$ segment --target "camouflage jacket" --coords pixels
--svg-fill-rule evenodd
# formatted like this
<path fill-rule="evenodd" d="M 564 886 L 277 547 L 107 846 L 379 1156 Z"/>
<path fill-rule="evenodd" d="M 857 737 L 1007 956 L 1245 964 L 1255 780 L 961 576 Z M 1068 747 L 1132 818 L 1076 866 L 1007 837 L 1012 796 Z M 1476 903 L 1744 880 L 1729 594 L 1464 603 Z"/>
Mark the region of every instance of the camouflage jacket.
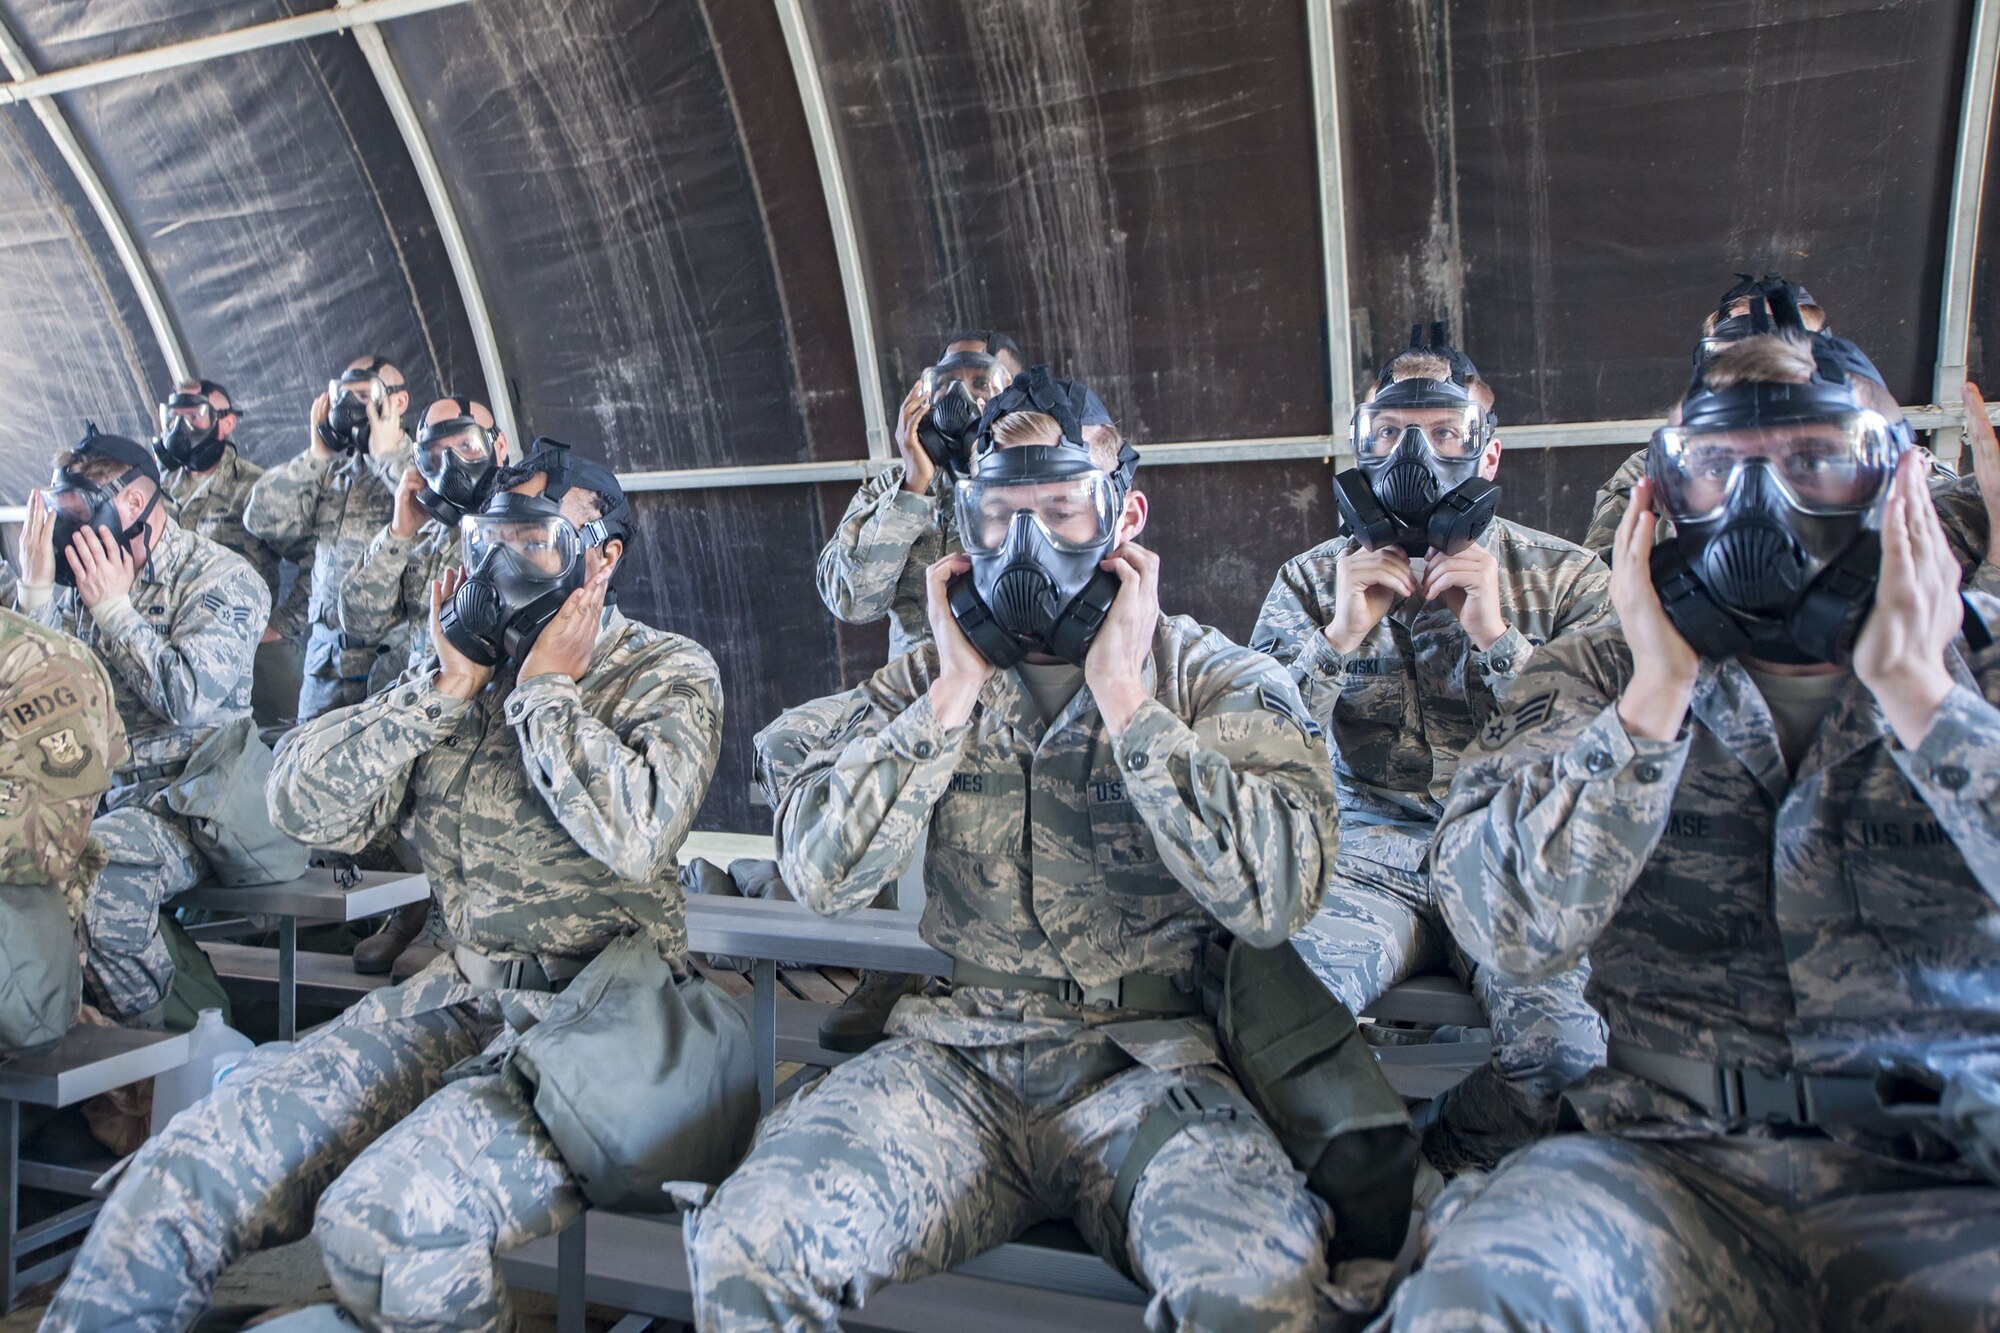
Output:
<path fill-rule="evenodd" d="M 516 683 L 510 666 L 471 702 L 452 698 L 434 688 L 434 656 L 387 691 L 298 727 L 280 746 L 268 793 L 274 826 L 309 845 L 356 853 L 392 823 L 414 849 L 456 939 L 482 952 L 502 956 L 586 958 L 618 936 L 646 930 L 672 958 L 687 948 L 676 854 L 705 795 L 719 752 L 722 698 L 717 669 L 706 651 L 688 639 L 646 627 L 609 608 L 583 680 L 547 674 Z"/>
<path fill-rule="evenodd" d="M 1568 541 L 1498 519 L 1481 541 L 1497 557 L 1507 630 L 1486 652 L 1477 651 L 1449 607 L 1413 596 L 1394 606 L 1351 655 L 1336 653 L 1320 631 L 1332 620 L 1337 561 L 1354 548 L 1353 538 L 1337 538 L 1291 560 L 1281 569 L 1265 601 L 1251 643 L 1289 668 L 1312 717 L 1329 738 L 1343 821 L 1343 847 L 1350 853 L 1408 870 L 1420 868 L 1461 754 L 1501 705 L 1499 699 L 1547 641 L 1610 619 L 1609 574 L 1601 562 Z"/>
<path fill-rule="evenodd" d="M 1339 843 L 1335 798 L 1320 739 L 1281 668 L 1185 617 L 1162 617 L 1147 673 L 1154 694 L 1114 742 L 1086 684 L 1049 727 L 1012 670 L 996 672 L 984 686 L 970 722 L 949 730 L 941 725 L 925 694 L 939 667 L 934 647 L 914 649 L 852 691 L 790 710 L 756 738 L 761 768 L 775 795 L 781 871 L 794 895 L 825 915 L 862 907 L 903 871 L 927 827 L 925 940 L 952 957 L 1006 973 L 1068 979 L 1089 987 L 1142 971 L 1191 984 L 1201 943 L 1222 927 L 1260 947 L 1284 941 L 1318 909 Z"/>
<path fill-rule="evenodd" d="M 168 471 L 163 478 L 163 487 L 175 505 L 179 524 L 243 556 L 266 583 L 274 603 L 272 626 L 288 638 L 301 638 L 304 631 L 304 598 L 297 591 L 283 606 L 277 605 L 281 575 L 280 553 L 244 528 L 243 519 L 252 485 L 265 474 L 263 468 L 243 457 L 234 447 L 227 448 L 216 468 L 204 477 L 180 468 Z"/>
<path fill-rule="evenodd" d="M 1993 594 L 2000 594 L 2000 570 L 1984 562 L 1987 522 L 1974 477 L 1960 475 L 1933 455 L 1930 489 L 1948 537 L 1970 587 Z M 1641 449 L 1628 458 L 1596 492 L 1591 519 L 1583 545 L 1609 564 L 1618 526 L 1628 507 L 1633 488 L 1646 474 L 1647 449 Z M 1672 520 L 1662 516 L 1655 525 L 1655 545 L 1670 538 L 1675 530 Z"/>
<path fill-rule="evenodd" d="M 889 616 L 891 661 L 929 638 L 925 576 L 928 565 L 962 549 L 956 534 L 949 486 L 941 469 L 927 494 L 915 495 L 903 489 L 904 467 L 900 463 L 864 483 L 848 506 L 837 531 L 820 554 L 816 579 L 824 603 L 840 621 L 861 625 Z"/>
<path fill-rule="evenodd" d="M 1592 997 L 1616 1038 L 1672 1053 L 1772 1068 L 1873 1075 L 1880 1059 L 1913 1058 L 1937 1065 L 2000 1054 L 2000 827 L 1992 802 L 2000 767 L 2000 649 L 1959 649 L 1949 662 L 1959 683 L 1916 750 L 1903 748 L 1858 677 L 1829 709 L 1795 776 L 1789 773 L 1763 696 L 1737 662 L 1703 663 L 1687 721 L 1671 742 L 1630 737 L 1615 706 L 1631 674 L 1630 651 L 1614 627 L 1551 644 L 1512 689 L 1508 712 L 1492 721 L 1462 763 L 1437 837 L 1433 883 L 1457 941 L 1473 956 L 1516 980 L 1554 975 L 1587 954 L 1593 967 Z M 1971 595 L 1989 623 L 2000 623 L 2000 601 Z"/>
<path fill-rule="evenodd" d="M 191 753 L 215 727 L 250 713 L 254 656 L 270 611 L 270 593 L 253 568 L 232 550 L 169 522 L 127 597 L 86 611 L 75 588 L 18 589 L 22 608 L 44 625 L 69 630 L 95 650 L 109 668 L 117 707 L 129 742 L 128 762 L 117 770 L 117 787 L 156 787 L 177 775 Z M 112 803 L 125 803 L 116 791 Z"/>
<path fill-rule="evenodd" d="M 98 657 L 75 639 L 11 611 L 0 610 L 0 882 L 15 885 L 45 883 L 69 888 L 87 863 L 85 852 L 96 807 L 126 753 L 125 731 L 113 704 L 113 684 Z"/>
<path fill-rule="evenodd" d="M 265 473 L 252 488 L 244 518 L 246 528 L 286 557 L 311 566 L 307 623 L 319 645 L 304 665 L 310 674 L 365 677 L 374 666 L 378 644 L 357 645 L 344 661 L 328 662 L 339 629 L 338 592 L 379 529 L 390 520 L 396 484 L 413 459 L 414 445 L 406 438 L 385 460 L 363 453 L 323 461 L 307 450 Z M 408 635 L 393 645 L 393 660 L 400 664 L 409 653 Z"/>
<path fill-rule="evenodd" d="M 390 641 L 399 631 L 413 639 L 407 666 L 417 666 L 428 649 L 429 585 L 447 570 L 463 563 L 458 530 L 426 518 L 413 539 L 400 539 L 386 523 L 375 535 L 362 558 L 339 589 L 337 601 L 338 624 L 349 637 L 377 643 Z"/>

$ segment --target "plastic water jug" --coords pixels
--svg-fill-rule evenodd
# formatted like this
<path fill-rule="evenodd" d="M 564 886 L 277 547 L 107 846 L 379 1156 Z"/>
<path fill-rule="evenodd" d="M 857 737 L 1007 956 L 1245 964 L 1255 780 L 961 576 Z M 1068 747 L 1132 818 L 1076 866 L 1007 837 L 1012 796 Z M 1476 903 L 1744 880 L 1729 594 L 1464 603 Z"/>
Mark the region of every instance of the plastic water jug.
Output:
<path fill-rule="evenodd" d="M 156 1135 L 179 1112 L 207 1095 L 217 1080 L 218 1069 L 225 1071 L 255 1046 L 250 1039 L 224 1024 L 220 1009 L 202 1009 L 199 1014 L 197 1023 L 189 1034 L 189 1059 L 184 1066 L 157 1076 L 154 1083 L 151 1132 Z"/>

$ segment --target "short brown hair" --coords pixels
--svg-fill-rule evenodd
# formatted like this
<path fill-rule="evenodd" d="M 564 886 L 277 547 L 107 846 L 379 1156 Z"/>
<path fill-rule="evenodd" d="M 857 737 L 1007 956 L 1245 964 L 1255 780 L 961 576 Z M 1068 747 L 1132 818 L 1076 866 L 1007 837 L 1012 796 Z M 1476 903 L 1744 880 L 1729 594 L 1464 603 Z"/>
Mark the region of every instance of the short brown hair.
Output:
<path fill-rule="evenodd" d="M 1006 413 L 994 422 L 991 432 L 995 444 L 1003 447 L 1019 445 L 1052 445 L 1062 441 L 1062 428 L 1056 417 L 1039 411 L 1023 410 Z M 1122 437 L 1115 426 L 1101 423 L 1083 427 L 1084 444 L 1088 447 L 1093 464 L 1109 474 L 1118 470 Z"/>
<path fill-rule="evenodd" d="M 116 483 L 126 472 L 130 465 L 118 459 L 94 455 L 67 448 L 56 456 L 55 465 L 57 469 L 70 472 L 94 486 L 101 487 Z M 141 482 L 151 483 L 151 479 L 142 472 L 134 480 L 134 484 Z"/>
<path fill-rule="evenodd" d="M 1453 376 L 1452 365 L 1443 355 L 1424 349 L 1411 349 L 1400 354 L 1389 362 L 1387 372 L 1391 383 L 1412 379 L 1450 380 Z M 1468 393 L 1480 400 L 1485 408 L 1490 411 L 1494 403 L 1495 397 L 1492 387 L 1483 377 L 1475 373 L 1464 381 Z"/>
<path fill-rule="evenodd" d="M 1757 383 L 1807 384 L 1818 368 L 1809 335 L 1789 330 L 1775 333 L 1754 335 L 1726 344 L 1716 351 L 1703 372 L 1703 383 L 1710 391 Z M 1849 383 L 1854 399 L 1892 423 L 1903 419 L 1902 409 L 1894 397 L 1884 386 L 1866 376 L 1849 373 Z"/>

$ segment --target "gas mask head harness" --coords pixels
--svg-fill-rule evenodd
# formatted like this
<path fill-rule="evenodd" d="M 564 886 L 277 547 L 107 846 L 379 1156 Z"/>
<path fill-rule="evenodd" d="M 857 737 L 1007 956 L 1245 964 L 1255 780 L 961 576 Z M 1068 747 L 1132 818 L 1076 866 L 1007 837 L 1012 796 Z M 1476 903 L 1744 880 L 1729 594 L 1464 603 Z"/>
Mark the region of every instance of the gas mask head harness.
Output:
<path fill-rule="evenodd" d="M 473 401 L 457 394 L 443 400 L 455 404 L 456 416 L 422 425 L 416 443 L 416 466 L 426 485 L 415 496 L 416 503 L 433 519 L 449 527 L 457 527 L 466 514 L 479 510 L 493 493 L 500 470 L 497 426 L 483 425 L 476 419 Z"/>
<path fill-rule="evenodd" d="M 227 443 L 219 434 L 223 419 L 242 415 L 223 386 L 204 379 L 178 387 L 159 407 L 159 432 L 152 447 L 163 470 L 183 469 L 204 473 L 219 464 Z M 227 405 L 219 409 L 211 405 L 211 396 L 221 396 Z"/>
<path fill-rule="evenodd" d="M 53 518 L 51 541 L 55 555 L 55 581 L 66 588 L 75 586 L 74 573 L 64 555 L 79 531 L 86 526 L 97 528 L 109 542 L 128 553 L 161 500 L 161 474 L 155 454 L 147 447 L 125 437 L 101 434 L 93 423 L 86 423 L 85 435 L 73 448 L 74 457 L 67 466 L 56 468 L 44 495 Z M 142 511 L 128 524 L 121 522 L 116 503 L 117 495 L 141 479 L 149 479 L 154 487 Z M 125 465 L 122 473 L 108 482 L 96 483 L 84 476 L 83 464 L 108 459 Z"/>
<path fill-rule="evenodd" d="M 1880 522 L 1897 461 L 1914 442 L 1907 422 L 1887 419 L 1866 405 L 1857 385 L 1880 379 L 1860 349 L 1828 333 L 1807 333 L 1787 293 L 1771 306 L 1761 292 L 1751 296 L 1752 335 L 1776 332 L 1810 348 L 1815 368 L 1807 383 L 1752 382 L 1711 390 L 1700 368 L 1682 401 L 1680 420 L 1653 433 L 1646 467 L 1660 506 L 1675 521 L 1675 539 L 1653 548 L 1650 572 L 1664 608 L 1683 637 L 1704 657 L 1718 660 L 1745 654 L 1773 662 L 1845 664 L 1873 600 L 1880 564 Z"/>
<path fill-rule="evenodd" d="M 1755 297 L 1762 297 L 1768 310 L 1775 312 L 1787 303 L 1800 314 L 1799 322 L 1803 324 L 1803 308 L 1818 305 L 1806 289 L 1773 272 L 1754 278 L 1749 273 L 1736 273 L 1737 283 L 1722 294 L 1712 317 L 1714 323 L 1695 346 L 1693 372 L 1698 377 L 1721 348 L 1755 332 L 1751 312 L 1732 313 L 1732 308 Z"/>
<path fill-rule="evenodd" d="M 1001 349 L 1014 349 L 1013 341 L 1003 334 L 975 331 L 956 336 L 936 364 L 926 369 L 923 378 L 930 406 L 916 426 L 917 441 L 934 464 L 952 480 L 967 475 L 978 440 L 982 413 L 987 404 L 1011 382 L 1012 374 L 996 355 Z M 983 350 L 952 350 L 953 344 L 978 341 Z"/>
<path fill-rule="evenodd" d="M 508 657 L 519 663 L 568 597 L 585 582 L 585 551 L 613 540 L 629 540 L 629 506 L 614 473 L 602 465 L 575 457 L 569 445 L 538 437 L 528 458 L 499 472 L 495 490 L 477 513 L 465 515 L 460 524 L 466 580 L 440 612 L 440 628 L 449 643 L 480 667 L 494 667 Z M 572 488 L 594 492 L 607 504 L 604 513 L 578 527 L 562 515 L 562 499 Z M 512 491 L 537 473 L 547 475 L 546 488 L 537 496 Z"/>
<path fill-rule="evenodd" d="M 336 454 L 365 453 L 368 449 L 371 426 L 371 409 L 388 402 L 395 394 L 405 392 L 406 384 L 388 384 L 380 375 L 391 364 L 384 358 L 375 355 L 367 367 L 347 369 L 327 386 L 328 408 L 326 417 L 316 428 L 320 441 Z"/>
<path fill-rule="evenodd" d="M 1350 435 L 1358 466 L 1336 473 L 1332 484 L 1343 527 L 1367 550 L 1397 545 L 1414 558 L 1433 549 L 1450 556 L 1479 540 L 1493 520 L 1501 491 L 1497 484 L 1477 475 L 1497 419 L 1475 399 L 1469 386 L 1479 373 L 1467 357 L 1447 342 L 1444 324 L 1414 325 L 1406 352 L 1438 356 L 1449 368 L 1449 378 L 1393 378 L 1394 359 L 1381 370 L 1375 395 L 1355 411 Z"/>
<path fill-rule="evenodd" d="M 1098 567 L 1117 544 L 1119 520 L 1140 458 L 1135 449 L 1122 445 L 1117 472 L 1108 474 L 1095 464 L 1083 436 L 1086 412 L 1110 416 L 1082 384 L 1051 379 L 1046 366 L 1035 366 L 1018 377 L 986 406 L 971 471 L 954 485 L 955 527 L 973 568 L 952 580 L 948 590 L 952 615 L 971 643 L 995 668 L 1010 668 L 1034 651 L 1080 666 L 1116 595 L 1119 580 Z M 1060 425 L 1059 442 L 998 447 L 992 439 L 994 423 L 1010 413 L 1024 411 L 1045 412 Z"/>

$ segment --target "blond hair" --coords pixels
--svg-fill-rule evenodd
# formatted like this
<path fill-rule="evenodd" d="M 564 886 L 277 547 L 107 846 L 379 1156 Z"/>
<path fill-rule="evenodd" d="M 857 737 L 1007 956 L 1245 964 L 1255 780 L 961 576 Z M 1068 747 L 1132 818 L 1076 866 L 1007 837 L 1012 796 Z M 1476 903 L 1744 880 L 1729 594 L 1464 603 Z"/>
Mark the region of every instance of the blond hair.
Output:
<path fill-rule="evenodd" d="M 1725 344 L 1716 351 L 1703 371 L 1703 382 L 1709 390 L 1722 390 L 1745 384 L 1762 383 L 1808 383 L 1815 371 L 1816 364 L 1808 337 L 1795 331 L 1754 335 Z"/>
<path fill-rule="evenodd" d="M 995 421 L 990 435 L 998 448 L 1021 445 L 1051 445 L 1060 443 L 1063 437 L 1061 425 L 1053 416 L 1039 411 L 1026 410 L 1006 413 Z M 1122 437 L 1114 425 L 1096 424 L 1083 427 L 1082 433 L 1094 464 L 1108 473 L 1117 471 Z"/>
<path fill-rule="evenodd" d="M 1412 349 L 1401 353 L 1391 360 L 1387 368 L 1390 382 L 1398 382 L 1412 379 L 1451 380 L 1454 373 L 1450 362 L 1441 354 L 1421 349 Z M 1489 412 L 1494 402 L 1494 393 L 1489 383 L 1476 373 L 1465 380 L 1467 392 L 1477 398 Z"/>

